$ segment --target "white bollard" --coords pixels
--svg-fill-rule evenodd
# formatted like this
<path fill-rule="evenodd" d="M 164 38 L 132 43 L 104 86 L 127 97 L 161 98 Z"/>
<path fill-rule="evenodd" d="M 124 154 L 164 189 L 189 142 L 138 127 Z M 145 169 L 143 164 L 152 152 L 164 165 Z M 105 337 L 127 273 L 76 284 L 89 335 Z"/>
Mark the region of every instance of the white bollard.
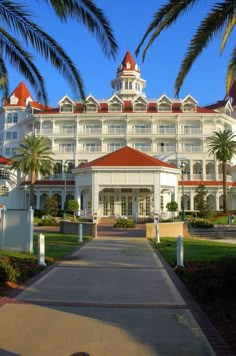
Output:
<path fill-rule="evenodd" d="M 83 225 L 81 224 L 79 224 L 79 237 L 78 242 L 83 242 Z"/>
<path fill-rule="evenodd" d="M 180 234 L 177 238 L 177 266 L 181 266 L 184 267 L 184 245 L 183 238 Z"/>
<path fill-rule="evenodd" d="M 156 222 L 155 227 L 155 229 L 156 243 L 160 243 L 159 228 L 159 226 Z"/>
<path fill-rule="evenodd" d="M 38 237 L 38 265 L 42 266 L 46 266 L 45 259 L 45 237 L 41 232 Z"/>

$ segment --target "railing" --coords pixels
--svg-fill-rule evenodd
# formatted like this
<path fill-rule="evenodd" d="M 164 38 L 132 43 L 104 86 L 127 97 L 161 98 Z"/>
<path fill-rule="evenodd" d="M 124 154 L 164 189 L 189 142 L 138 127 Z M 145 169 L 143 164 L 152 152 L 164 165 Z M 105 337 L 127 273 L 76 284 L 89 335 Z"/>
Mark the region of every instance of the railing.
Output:
<path fill-rule="evenodd" d="M 101 146 L 97 146 L 99 147 L 87 147 L 82 150 L 82 152 L 100 152 L 101 150 Z"/>
<path fill-rule="evenodd" d="M 46 136 L 51 135 L 53 134 L 53 130 L 51 129 L 35 129 L 35 134 L 38 135 Z"/>
<path fill-rule="evenodd" d="M 112 129 L 114 128 L 109 128 L 108 130 L 108 134 L 119 134 L 117 135 L 121 134 L 125 134 L 126 132 L 127 131 L 123 128 L 118 129 L 120 128 L 116 128 Z"/>
<path fill-rule="evenodd" d="M 174 128 L 159 128 L 158 131 L 158 133 L 163 134 L 174 134 L 176 133 L 176 129 Z"/>
<path fill-rule="evenodd" d="M 136 129 L 131 130 L 133 131 L 128 131 L 128 135 L 133 135 L 138 134 L 136 135 L 145 134 L 150 134 L 152 133 L 152 129 L 150 128 L 139 128 L 141 129 L 136 128 Z"/>
<path fill-rule="evenodd" d="M 91 128 L 89 129 L 85 129 L 80 131 L 79 134 L 85 135 L 86 134 L 96 134 L 94 135 L 100 134 L 102 133 L 102 129 L 98 128 L 100 129 L 95 129 Z"/>
<path fill-rule="evenodd" d="M 202 152 L 202 150 L 201 146 L 191 146 L 193 147 L 184 146 L 182 152 Z"/>
<path fill-rule="evenodd" d="M 199 128 L 182 128 L 181 133 L 184 134 L 198 134 L 202 133 L 202 130 Z"/>

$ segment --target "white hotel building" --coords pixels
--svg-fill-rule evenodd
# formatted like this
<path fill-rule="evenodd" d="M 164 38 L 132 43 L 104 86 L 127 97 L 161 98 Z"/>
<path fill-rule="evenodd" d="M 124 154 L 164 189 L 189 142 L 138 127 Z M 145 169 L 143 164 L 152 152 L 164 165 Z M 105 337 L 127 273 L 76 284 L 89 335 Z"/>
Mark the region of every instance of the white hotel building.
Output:
<path fill-rule="evenodd" d="M 232 100 L 225 100 L 212 107 L 199 107 L 196 99 L 189 94 L 184 99 L 171 99 L 166 95 L 153 99 L 146 98 L 144 91 L 147 82 L 141 78 L 140 69 L 128 51 L 116 72 L 116 76 L 111 83 L 113 91 L 110 98 L 101 100 L 89 95 L 84 102 L 65 96 L 59 100 L 57 108 L 46 108 L 34 100 L 22 81 L 3 104 L 0 119 L 0 155 L 8 159 L 15 154 L 20 140 L 27 134 L 47 136 L 50 140 L 55 162 L 55 171 L 52 177 L 40 177 L 35 186 L 35 209 L 43 209 L 46 194 L 57 195 L 59 207 L 63 208 L 65 199 L 78 199 L 81 210 L 96 212 L 100 217 L 120 215 L 148 217 L 157 212 L 165 215 L 166 203 L 173 199 L 177 202 L 180 210 L 184 182 L 184 205 L 186 212 L 195 210 L 195 188 L 202 182 L 208 190 L 208 197 L 212 210 L 221 210 L 223 205 L 222 174 L 222 165 L 213 156 L 209 156 L 206 144 L 206 140 L 214 131 L 228 129 L 235 131 L 236 125 Z M 10 209 L 14 208 L 21 209 L 25 207 L 26 201 L 28 178 L 18 174 L 15 186 L 5 179 L 6 165 L 0 161 L 0 203 Z M 236 209 L 236 182 L 233 165 L 235 160 L 228 163 L 227 176 L 230 209 Z M 97 170 L 93 167 L 103 167 L 102 160 L 88 163 L 120 149 L 118 157 L 110 154 L 106 160 L 106 173 L 102 179 L 96 179 Z M 122 160 L 126 154 L 126 150 L 120 150 L 126 147 L 139 151 L 122 165 Z M 142 177 L 147 165 L 154 175 L 157 183 Z M 178 168 L 183 161 L 185 168 L 183 176 Z M 142 166 L 139 161 L 140 151 L 145 159 Z M 133 167 L 132 178 L 129 169 Z M 65 163 L 68 168 L 64 173 Z M 116 178 L 109 179 L 114 174 Z"/>

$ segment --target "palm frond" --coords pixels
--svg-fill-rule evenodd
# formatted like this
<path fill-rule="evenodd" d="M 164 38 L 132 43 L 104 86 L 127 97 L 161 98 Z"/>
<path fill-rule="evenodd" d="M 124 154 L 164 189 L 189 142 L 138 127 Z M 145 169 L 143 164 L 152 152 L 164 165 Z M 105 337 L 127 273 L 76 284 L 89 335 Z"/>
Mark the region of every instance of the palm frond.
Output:
<path fill-rule="evenodd" d="M 103 51 L 106 56 L 115 58 L 117 53 L 118 47 L 116 40 L 115 40 L 111 26 L 107 18 L 102 10 L 95 5 L 93 1 L 89 0 L 45 0 L 46 2 L 51 4 L 56 14 L 61 20 L 65 20 L 69 18 L 73 18 L 79 22 L 83 23 L 90 32 L 97 38 L 101 45 Z"/>
<path fill-rule="evenodd" d="M 154 19 L 149 26 L 141 40 L 135 52 L 136 55 L 138 55 L 142 46 L 147 38 L 153 30 L 155 30 L 152 34 L 143 52 L 142 56 L 143 62 L 145 59 L 146 53 L 149 48 L 157 37 L 159 36 L 162 31 L 175 23 L 176 19 L 182 15 L 194 5 L 198 0 L 170 0 L 167 4 L 163 5 L 154 15 Z"/>
<path fill-rule="evenodd" d="M 12 28 L 19 32 L 27 45 L 29 41 L 33 47 L 39 53 L 46 59 L 50 61 L 53 66 L 62 74 L 71 87 L 75 95 L 85 98 L 84 87 L 81 76 L 70 58 L 58 43 L 38 26 L 29 19 L 24 7 L 18 4 L 18 5 L 9 1 L 2 1 L 0 4 L 0 17 Z"/>
<path fill-rule="evenodd" d="M 220 54 L 222 54 L 224 50 L 225 46 L 234 27 L 236 23 L 236 15 L 233 11 L 233 14 L 231 14 L 229 19 L 228 22 L 228 23 L 224 32 L 221 44 L 220 50 Z"/>
<path fill-rule="evenodd" d="M 47 95 L 43 78 L 36 67 L 33 62 L 33 58 L 30 53 L 25 51 L 20 45 L 18 41 L 7 32 L 0 27 L 0 43 L 2 54 L 24 77 L 28 80 L 35 90 L 38 100 L 43 102 L 47 104 Z"/>
<path fill-rule="evenodd" d="M 227 70 L 226 79 L 226 91 L 228 94 L 232 86 L 235 79 L 236 71 L 236 46 L 235 46 L 232 52 L 229 63 Z"/>
<path fill-rule="evenodd" d="M 215 34 L 220 31 L 227 21 L 230 16 L 232 10 L 230 6 L 228 1 L 216 4 L 205 18 L 201 23 L 196 33 L 192 39 L 188 48 L 187 53 L 182 61 L 180 70 L 177 76 L 175 84 L 175 95 L 178 95 L 179 92 L 184 80 L 192 66 L 198 57 L 207 46 Z"/>
<path fill-rule="evenodd" d="M 0 55 L 0 90 L 3 94 L 3 98 L 7 98 L 9 94 L 9 86 L 8 73 L 7 69 L 5 65 L 5 63 L 2 57 L 2 55 Z"/>

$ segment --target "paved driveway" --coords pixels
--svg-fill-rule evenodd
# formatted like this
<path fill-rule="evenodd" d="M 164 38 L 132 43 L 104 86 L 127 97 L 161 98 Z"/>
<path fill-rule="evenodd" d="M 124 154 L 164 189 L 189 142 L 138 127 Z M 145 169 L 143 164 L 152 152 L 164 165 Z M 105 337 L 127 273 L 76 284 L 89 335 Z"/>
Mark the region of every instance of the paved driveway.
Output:
<path fill-rule="evenodd" d="M 182 355 L 186 356 L 215 355 L 204 334 L 190 311 L 188 306 L 173 283 L 162 263 L 146 239 L 131 237 L 124 238 L 123 237 L 101 237 L 90 242 L 80 249 L 68 260 L 58 264 L 18 295 L 14 300 L 10 300 L 0 308 L 0 355 L 51 356 L 64 356 L 81 351 L 86 351 L 92 356 L 155 356 Z"/>

